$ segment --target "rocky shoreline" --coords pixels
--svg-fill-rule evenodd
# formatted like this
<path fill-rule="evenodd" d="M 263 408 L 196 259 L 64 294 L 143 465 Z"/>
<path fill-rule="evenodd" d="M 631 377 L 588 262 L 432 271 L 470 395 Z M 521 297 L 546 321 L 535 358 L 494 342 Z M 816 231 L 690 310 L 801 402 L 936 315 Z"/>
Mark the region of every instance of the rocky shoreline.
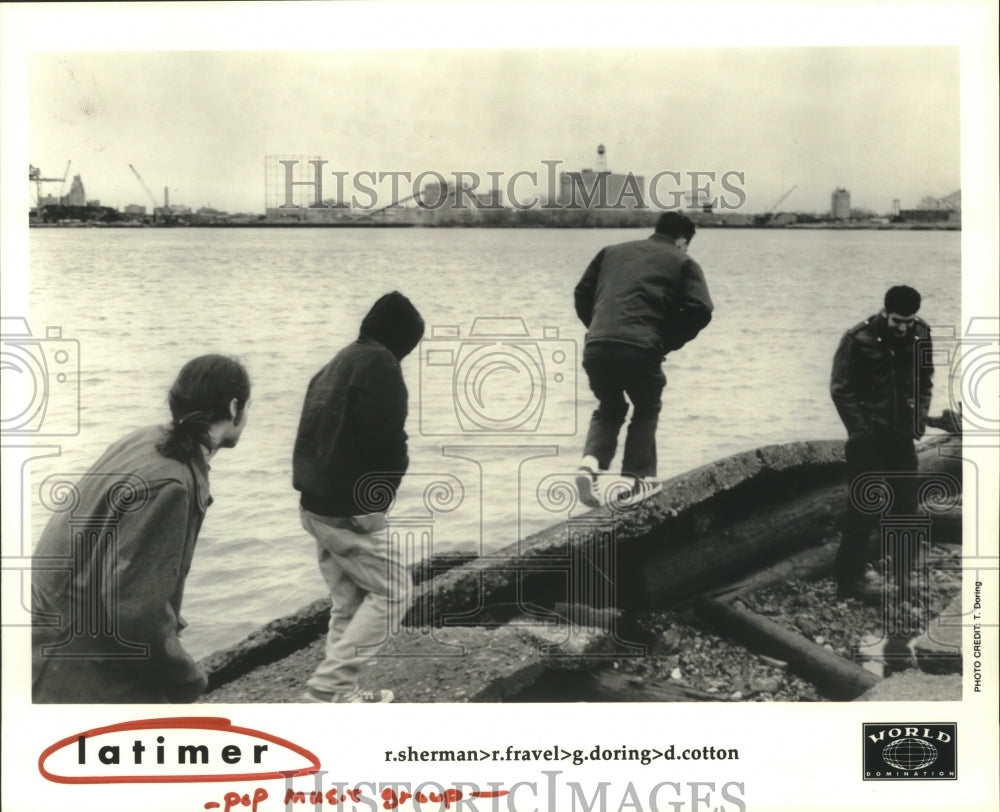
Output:
<path fill-rule="evenodd" d="M 487 557 L 453 556 L 420 563 L 417 597 L 400 630 L 363 673 L 363 687 L 392 687 L 399 702 L 707 701 L 816 701 L 839 698 L 959 698 L 961 659 L 957 642 L 942 644 L 938 618 L 956 610 L 948 605 L 960 597 L 960 517 L 956 508 L 937 516 L 924 647 L 916 640 L 903 653 L 887 654 L 874 639 L 882 621 L 878 608 L 836 599 L 830 572 L 837 539 L 835 523 L 845 496 L 841 444 L 832 441 L 768 447 L 715 462 L 667 482 L 664 492 L 633 512 L 617 515 L 568 512 L 566 521 Z M 305 681 L 320 660 L 330 601 L 323 599 L 264 626 L 237 645 L 200 661 L 210 680 L 206 703 L 297 702 Z M 613 550 L 621 589 L 610 606 L 566 599 L 565 569 L 552 572 L 551 562 L 579 547 L 590 562 Z M 698 601 L 711 594 L 791 635 L 794 655 L 786 660 L 737 640 L 699 611 Z M 935 437 L 920 446 L 921 470 L 954 478 L 956 438 Z M 825 655 L 836 668 L 853 669 L 831 677 L 823 672 Z M 811 671 L 798 661 L 799 647 L 811 659 Z"/>

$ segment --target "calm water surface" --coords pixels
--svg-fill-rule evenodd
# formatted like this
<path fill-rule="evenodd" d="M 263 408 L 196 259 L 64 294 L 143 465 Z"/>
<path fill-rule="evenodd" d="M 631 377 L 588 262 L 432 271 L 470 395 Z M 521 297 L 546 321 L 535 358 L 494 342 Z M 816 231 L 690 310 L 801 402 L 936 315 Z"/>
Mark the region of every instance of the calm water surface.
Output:
<path fill-rule="evenodd" d="M 578 361 L 584 332 L 574 313 L 572 290 L 593 255 L 605 244 L 648 236 L 646 230 L 270 229 L 51 229 L 31 231 L 31 324 L 36 335 L 55 324 L 80 344 L 80 434 L 63 443 L 61 456 L 34 462 L 32 478 L 85 470 L 110 442 L 133 428 L 167 419 L 166 391 L 183 362 L 206 351 L 238 355 L 254 379 L 250 422 L 237 449 L 221 451 L 212 462 L 213 505 L 205 522 L 185 598 L 186 645 L 196 657 L 236 641 L 259 625 L 325 594 L 311 539 L 299 526 L 296 494 L 291 487 L 291 451 L 305 387 L 313 373 L 356 335 L 361 319 L 377 296 L 397 288 L 412 299 L 427 321 L 426 356 L 415 352 L 402 364 L 410 392 L 410 470 L 390 518 L 420 517 L 433 523 L 434 550 L 494 550 L 565 517 L 567 507 L 538 498 L 539 487 L 576 467 L 593 401 Z M 877 310 L 886 287 L 905 282 L 922 291 L 924 319 L 954 330 L 960 319 L 960 235 L 956 232 L 705 230 L 696 235 L 690 253 L 704 268 L 716 306 L 715 320 L 697 340 L 669 358 L 659 434 L 660 477 L 672 476 L 728 454 L 771 443 L 845 436 L 827 392 L 831 357 L 843 330 Z M 47 515 L 34 499 L 32 538 L 36 538 Z M 443 491 L 426 490 L 435 480 L 450 483 L 451 498 L 438 499 Z M 939 384 L 932 412 L 948 404 Z"/>

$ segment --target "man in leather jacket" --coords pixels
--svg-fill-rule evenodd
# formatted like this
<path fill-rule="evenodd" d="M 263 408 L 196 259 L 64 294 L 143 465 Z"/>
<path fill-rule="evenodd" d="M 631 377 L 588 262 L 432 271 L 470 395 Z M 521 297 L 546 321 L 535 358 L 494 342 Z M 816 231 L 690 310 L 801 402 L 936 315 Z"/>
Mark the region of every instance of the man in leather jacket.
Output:
<path fill-rule="evenodd" d="M 886 291 L 883 310 L 845 332 L 834 356 L 830 388 L 831 396 L 849 435 L 845 447 L 849 484 L 862 475 L 885 472 L 894 490 L 894 514 L 915 512 L 915 480 L 905 475 L 918 470 L 914 442 L 924 434 L 932 391 L 931 339 L 929 326 L 916 315 L 922 301 L 919 293 L 909 286 L 895 286 Z M 878 517 L 860 509 L 853 494 L 849 496 L 836 563 L 839 598 L 853 597 L 872 602 L 882 599 L 885 587 L 866 576 L 867 550 L 870 533 Z M 897 587 L 912 568 L 917 550 L 898 548 L 891 554 Z"/>

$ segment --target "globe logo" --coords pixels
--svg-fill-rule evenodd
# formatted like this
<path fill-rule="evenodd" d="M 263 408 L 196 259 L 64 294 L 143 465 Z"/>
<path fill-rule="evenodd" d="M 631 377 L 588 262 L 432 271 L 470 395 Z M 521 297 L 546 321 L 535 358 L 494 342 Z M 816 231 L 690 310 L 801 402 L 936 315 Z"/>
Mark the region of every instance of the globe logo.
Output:
<path fill-rule="evenodd" d="M 922 739 L 908 737 L 894 740 L 882 750 L 882 757 L 887 764 L 897 769 L 905 771 L 913 771 L 923 769 L 929 766 L 938 758 L 938 752 L 933 745 Z"/>

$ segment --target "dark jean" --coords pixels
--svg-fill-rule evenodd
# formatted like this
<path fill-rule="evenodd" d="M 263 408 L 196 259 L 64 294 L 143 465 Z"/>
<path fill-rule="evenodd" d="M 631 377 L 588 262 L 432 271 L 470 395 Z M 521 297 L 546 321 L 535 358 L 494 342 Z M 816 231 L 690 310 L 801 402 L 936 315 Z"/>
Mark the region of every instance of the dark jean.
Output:
<path fill-rule="evenodd" d="M 885 473 L 887 485 L 892 491 L 892 506 L 886 514 L 869 512 L 861 509 L 848 492 L 848 502 L 841 526 L 842 536 L 836 559 L 836 573 L 838 581 L 843 584 L 863 575 L 866 569 L 868 546 L 872 530 L 879 528 L 887 515 L 915 515 L 917 482 L 915 478 L 906 474 L 918 471 L 918 462 L 913 441 L 909 436 L 888 432 L 881 432 L 847 440 L 845 447 L 848 485 L 850 489 L 858 477 L 868 474 Z M 913 562 L 919 550 L 890 550 L 896 572 L 891 573 L 897 580 L 905 577 L 904 564 Z"/>
<path fill-rule="evenodd" d="M 601 470 L 607 470 L 615 454 L 619 433 L 628 411 L 626 395 L 634 408 L 627 432 L 621 473 L 639 478 L 655 476 L 657 471 L 656 432 L 661 405 L 661 393 L 667 381 L 661 367 L 662 357 L 656 352 L 622 344 L 596 343 L 586 345 L 582 361 L 591 389 L 600 403 L 591 418 L 584 453 L 596 457 Z"/>

